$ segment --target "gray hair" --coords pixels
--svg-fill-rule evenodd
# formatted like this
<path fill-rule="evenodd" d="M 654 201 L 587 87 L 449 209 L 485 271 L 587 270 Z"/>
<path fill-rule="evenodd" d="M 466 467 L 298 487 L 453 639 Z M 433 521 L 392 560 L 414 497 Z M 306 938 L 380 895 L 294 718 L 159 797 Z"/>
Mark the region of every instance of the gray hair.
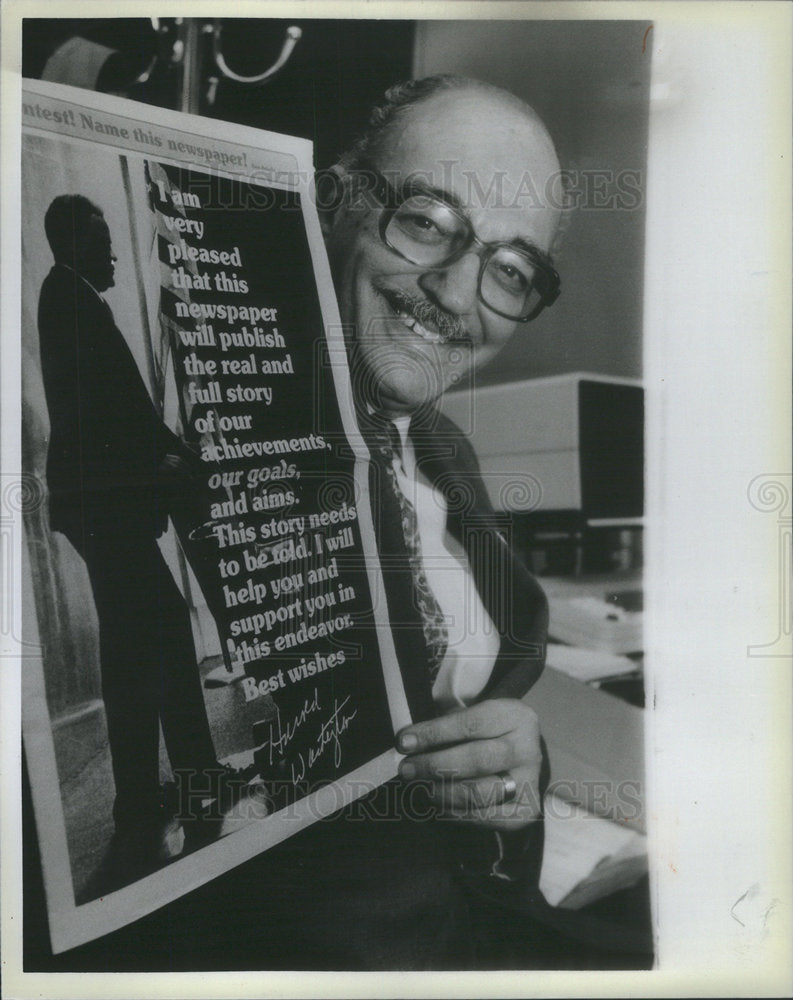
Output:
<path fill-rule="evenodd" d="M 495 91 L 499 89 L 481 81 L 453 74 L 441 74 L 418 79 L 405 80 L 392 86 L 384 93 L 385 101 L 372 109 L 366 128 L 338 159 L 338 165 L 348 171 L 353 171 L 376 160 L 382 148 L 384 139 L 391 126 L 401 118 L 412 108 L 422 103 L 437 93 L 450 90 L 478 89 Z"/>

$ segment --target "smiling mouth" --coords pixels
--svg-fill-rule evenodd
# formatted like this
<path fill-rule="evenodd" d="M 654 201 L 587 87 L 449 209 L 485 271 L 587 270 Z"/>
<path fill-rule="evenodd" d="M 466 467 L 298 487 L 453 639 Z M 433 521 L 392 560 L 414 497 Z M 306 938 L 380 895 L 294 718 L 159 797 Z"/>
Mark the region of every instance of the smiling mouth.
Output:
<path fill-rule="evenodd" d="M 453 340 L 460 342 L 468 340 L 461 322 L 457 319 L 440 314 L 436 307 L 425 301 L 415 300 L 396 290 L 386 289 L 377 289 L 394 314 L 396 319 L 412 332 L 428 343 L 437 344 L 444 344 Z M 437 316 L 437 322 L 432 321 L 431 315 Z M 422 315 L 420 320 L 416 314 Z"/>
<path fill-rule="evenodd" d="M 427 329 L 414 317 L 404 312 L 398 312 L 397 317 L 406 327 L 426 341 L 433 343 L 445 343 L 449 338 L 442 337 L 440 333 Z"/>

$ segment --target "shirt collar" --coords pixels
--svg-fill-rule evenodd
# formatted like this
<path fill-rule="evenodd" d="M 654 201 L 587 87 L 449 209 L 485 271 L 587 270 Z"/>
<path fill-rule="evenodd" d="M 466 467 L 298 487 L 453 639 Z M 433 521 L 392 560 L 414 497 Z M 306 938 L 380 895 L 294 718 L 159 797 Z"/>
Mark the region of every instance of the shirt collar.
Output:
<path fill-rule="evenodd" d="M 393 417 L 388 417 L 387 420 L 395 426 L 398 431 L 402 448 L 404 449 L 408 443 L 408 433 L 412 418 L 410 414 Z M 366 403 L 366 408 L 367 412 L 370 417 L 374 417 L 378 412 L 370 403 Z M 384 414 L 380 413 L 380 419 L 384 419 Z"/>
<path fill-rule="evenodd" d="M 398 417 L 392 418 L 392 422 L 395 426 L 399 434 L 403 452 L 406 448 L 408 444 L 408 433 L 411 421 L 410 415 L 404 415 Z"/>
<path fill-rule="evenodd" d="M 84 282 L 103 302 L 105 301 L 100 293 L 87 278 L 74 268 L 66 263 L 59 262 L 58 266 L 64 267 L 71 271 L 76 275 L 81 278 Z"/>

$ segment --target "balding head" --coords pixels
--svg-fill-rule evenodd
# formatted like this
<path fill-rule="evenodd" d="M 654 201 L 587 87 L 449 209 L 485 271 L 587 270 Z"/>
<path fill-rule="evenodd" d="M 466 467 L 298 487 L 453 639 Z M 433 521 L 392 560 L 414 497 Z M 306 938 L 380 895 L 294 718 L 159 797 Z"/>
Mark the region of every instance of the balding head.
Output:
<path fill-rule="evenodd" d="M 455 103 L 464 103 L 464 94 L 478 94 L 483 97 L 489 96 L 499 109 L 512 109 L 517 115 L 535 123 L 548 135 L 543 123 L 532 107 L 510 92 L 486 82 L 458 75 L 444 74 L 398 83 L 386 91 L 384 102 L 372 110 L 367 127 L 348 150 L 339 157 L 338 165 L 347 171 L 356 170 L 369 163 L 379 161 L 387 136 L 409 116 L 411 111 L 432 98 L 447 94 L 456 94 Z"/>

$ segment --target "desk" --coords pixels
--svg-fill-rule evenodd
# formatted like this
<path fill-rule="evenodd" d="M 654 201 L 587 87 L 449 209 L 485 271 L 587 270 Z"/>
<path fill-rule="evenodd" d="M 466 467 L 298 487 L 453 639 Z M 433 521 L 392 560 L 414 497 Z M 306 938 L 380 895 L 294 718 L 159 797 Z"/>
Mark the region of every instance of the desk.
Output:
<path fill-rule="evenodd" d="M 595 661 L 595 670 L 577 668 L 579 680 L 549 666 L 525 699 L 537 713 L 550 758 L 550 796 L 546 801 L 546 848 L 541 886 L 552 904 L 577 908 L 630 885 L 646 871 L 644 784 L 643 686 L 641 678 L 641 642 L 630 640 L 631 659 L 602 650 L 603 641 L 614 637 L 592 617 L 577 629 L 585 639 L 593 636 L 600 649 L 570 649 L 569 669 L 575 661 Z M 566 635 L 576 631 L 577 601 L 598 602 L 607 613 L 612 606 L 621 610 L 622 637 L 641 634 L 640 575 L 633 571 L 582 577 L 554 577 L 541 579 L 551 607 L 550 635 L 560 639 L 559 608 L 568 612 Z M 625 670 L 627 679 L 608 681 L 628 696 L 624 700 L 583 680 L 597 677 L 599 666 L 603 677 Z M 561 801 L 568 804 L 568 816 L 554 806 Z M 631 609 L 621 608 L 609 595 L 615 595 Z M 548 655 L 551 662 L 564 662 L 565 657 Z"/>
<path fill-rule="evenodd" d="M 561 818 L 546 819 L 546 840 L 541 887 L 561 897 L 567 884 L 573 905 L 584 904 L 579 910 L 541 903 L 534 907 L 525 935 L 533 935 L 534 946 L 527 950 L 527 968 L 568 969 L 623 969 L 652 967 L 653 950 L 648 879 L 646 873 L 644 781 L 644 726 L 640 647 L 630 655 L 639 675 L 608 682 L 621 690 L 622 698 L 548 667 L 525 699 L 537 712 L 549 752 L 552 790 L 606 822 L 634 831 L 633 841 L 620 858 L 613 858 L 605 835 L 603 866 L 593 865 L 589 878 L 585 868 L 592 863 L 591 852 L 583 850 L 577 864 L 571 863 L 569 852 L 574 845 L 573 826 L 566 837 Z M 608 593 L 640 590 L 641 576 L 634 571 L 585 577 L 540 578 L 551 605 L 550 633 L 555 639 L 553 606 L 582 597 L 601 598 Z M 618 855 L 626 837 L 614 837 L 613 854 Z M 630 612 L 637 615 L 640 635 L 641 612 Z"/>
<path fill-rule="evenodd" d="M 548 747 L 551 770 L 551 789 L 564 798 L 600 816 L 622 823 L 629 823 L 632 829 L 645 833 L 644 782 L 643 711 L 613 696 L 568 677 L 547 667 L 525 699 L 538 715 L 542 732 Z"/>

